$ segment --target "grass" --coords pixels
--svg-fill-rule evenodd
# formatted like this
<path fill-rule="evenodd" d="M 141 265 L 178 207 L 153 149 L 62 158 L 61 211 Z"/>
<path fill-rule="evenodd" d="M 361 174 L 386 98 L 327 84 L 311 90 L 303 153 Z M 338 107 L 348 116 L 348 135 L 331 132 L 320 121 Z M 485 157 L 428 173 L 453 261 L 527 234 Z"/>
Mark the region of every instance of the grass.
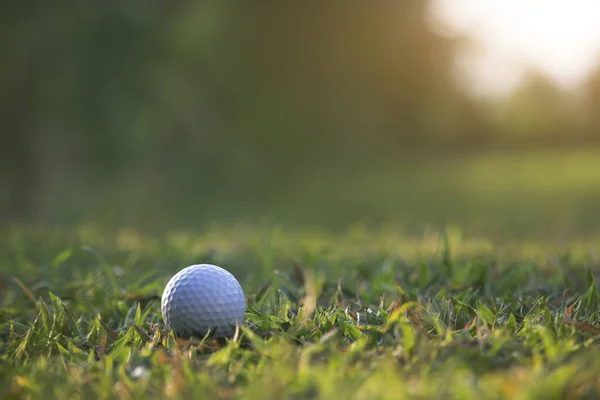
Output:
<path fill-rule="evenodd" d="M 130 229 L 102 235 L 95 229 L 64 231 L 14 227 L 3 230 L 0 266 L 0 398 L 208 398 L 285 399 L 344 398 L 373 399 L 590 398 L 600 397 L 600 301 L 597 284 L 599 239 L 575 240 L 563 243 L 539 242 L 492 242 L 479 238 L 463 238 L 457 230 L 426 233 L 422 238 L 406 237 L 392 231 L 377 232 L 356 228 L 343 235 L 238 227 L 225 230 L 215 227 L 201 233 L 172 232 L 161 237 L 147 237 Z M 221 340 L 206 338 L 183 340 L 166 331 L 160 315 L 159 297 L 168 279 L 182 267 L 203 261 L 225 267 L 238 277 L 248 298 L 247 320 L 233 339 Z"/>
<path fill-rule="evenodd" d="M 550 238 L 563 237 L 580 234 L 597 234 L 600 220 L 596 211 L 600 198 L 600 151 L 594 148 L 584 150 L 489 152 L 407 160 L 369 164 L 368 168 L 360 164 L 353 170 L 322 169 L 312 181 L 292 181 L 292 189 L 284 194 L 268 190 L 268 199 L 262 200 L 264 214 L 277 216 L 281 220 L 294 217 L 292 223 L 297 225 L 311 223 L 316 227 L 333 225 L 344 227 L 349 222 L 359 219 L 376 227 L 391 222 L 417 234 L 423 230 L 423 220 L 438 226 L 448 222 L 459 225 L 466 231 L 473 233 L 485 232 L 487 236 L 502 240 L 508 235 L 531 236 Z M 197 196 L 193 196 L 193 207 L 197 207 Z M 237 203 L 237 197 L 230 197 L 230 202 Z M 247 207 L 241 210 L 248 215 Z"/>
<path fill-rule="evenodd" d="M 104 224 L 103 230 L 126 224 L 148 231 L 153 230 L 160 234 L 173 228 L 202 226 L 205 220 L 238 221 L 244 219 L 256 224 L 263 222 L 307 228 L 345 229 L 348 223 L 361 222 L 377 229 L 383 224 L 400 225 L 406 232 L 419 235 L 426 227 L 423 221 L 436 227 L 448 223 L 459 225 L 470 234 L 485 232 L 486 237 L 501 240 L 508 236 L 558 238 L 584 234 L 589 235 L 600 234 L 600 214 L 596 211 L 600 200 L 600 148 L 590 148 L 585 150 L 494 151 L 463 154 L 440 154 L 436 156 L 418 152 L 408 159 L 373 161 L 338 165 L 333 157 L 331 166 L 316 165 L 308 170 L 301 169 L 281 182 L 246 171 L 242 184 L 231 177 L 220 179 L 219 190 L 200 184 L 188 184 L 198 179 L 194 169 L 186 169 L 176 176 L 157 177 L 144 169 L 118 174 L 102 184 L 92 177 L 69 183 L 49 182 L 50 193 L 41 192 L 35 195 L 34 214 L 48 224 L 69 222 L 77 225 L 83 220 Z M 171 181 L 174 186 L 164 187 L 163 182 Z"/>

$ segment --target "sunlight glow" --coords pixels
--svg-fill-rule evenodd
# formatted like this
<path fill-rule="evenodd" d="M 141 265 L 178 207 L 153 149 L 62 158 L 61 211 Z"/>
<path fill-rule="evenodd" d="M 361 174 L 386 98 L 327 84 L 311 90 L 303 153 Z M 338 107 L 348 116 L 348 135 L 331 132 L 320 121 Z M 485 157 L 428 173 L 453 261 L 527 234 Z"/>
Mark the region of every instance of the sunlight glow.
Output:
<path fill-rule="evenodd" d="M 580 83 L 585 76 L 600 60 L 600 0 L 506 0 L 502 1 L 482 0 L 437 0 L 434 4 L 434 14 L 445 21 L 453 31 L 470 35 L 482 44 L 482 49 L 465 57 L 461 65 L 476 91 L 503 93 L 514 87 L 525 67 L 539 68 L 562 85 L 569 86 Z"/>

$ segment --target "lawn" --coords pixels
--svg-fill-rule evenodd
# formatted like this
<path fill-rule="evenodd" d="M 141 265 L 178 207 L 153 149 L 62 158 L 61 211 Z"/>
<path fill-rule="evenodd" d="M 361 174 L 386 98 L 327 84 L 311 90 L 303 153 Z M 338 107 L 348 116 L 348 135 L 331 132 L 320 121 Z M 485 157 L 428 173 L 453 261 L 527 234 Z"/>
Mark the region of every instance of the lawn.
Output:
<path fill-rule="evenodd" d="M 0 255 L 0 398 L 212 398 L 281 399 L 348 398 L 367 399 L 596 398 L 600 397 L 600 300 L 598 292 L 600 238 L 562 242 L 490 240 L 463 236 L 455 229 L 412 237 L 392 231 L 373 231 L 357 228 L 338 234 L 238 226 L 225 229 L 214 227 L 202 232 L 171 232 L 162 236 L 148 236 L 131 229 L 103 233 L 93 228 L 55 230 L 14 227 L 3 229 Z M 160 314 L 160 296 L 167 281 L 178 270 L 193 263 L 213 263 L 228 269 L 240 280 L 248 301 L 245 324 L 231 340 L 181 339 L 166 331 Z"/>

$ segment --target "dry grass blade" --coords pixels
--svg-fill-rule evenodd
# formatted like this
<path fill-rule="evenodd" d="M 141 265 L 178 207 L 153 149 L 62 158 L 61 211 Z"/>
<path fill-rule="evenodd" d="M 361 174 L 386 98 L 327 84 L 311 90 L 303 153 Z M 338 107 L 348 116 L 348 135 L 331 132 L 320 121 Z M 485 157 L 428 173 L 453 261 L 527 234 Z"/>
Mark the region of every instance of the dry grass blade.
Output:
<path fill-rule="evenodd" d="M 147 302 L 153 300 L 161 300 L 161 296 L 157 295 L 158 294 L 149 295 L 129 294 L 125 294 L 123 299 L 130 301 Z"/>
<path fill-rule="evenodd" d="M 208 344 L 205 341 L 193 338 L 189 339 L 176 337 L 175 341 L 181 350 L 188 349 L 192 347 L 196 348 L 200 350 L 214 349 L 215 347 Z"/>
<path fill-rule="evenodd" d="M 240 335 L 241 329 L 239 324 L 236 324 L 235 330 L 234 333 L 232 340 L 235 343 L 237 343 Z"/>
<path fill-rule="evenodd" d="M 349 315 L 354 321 L 358 321 L 358 314 L 355 312 L 349 309 L 346 310 L 347 315 Z"/>
<path fill-rule="evenodd" d="M 564 319 L 566 323 L 570 322 L 572 320 L 572 316 L 573 310 L 577 303 L 578 302 L 573 302 L 565 311 L 564 315 Z"/>
<path fill-rule="evenodd" d="M 102 335 L 100 340 L 100 344 L 97 346 L 96 350 L 99 356 L 100 360 L 104 360 L 104 359 L 106 355 L 106 351 L 108 347 L 108 333 L 105 329 L 105 331 Z"/>
<path fill-rule="evenodd" d="M 420 331 L 424 332 L 426 331 L 423 324 L 421 314 L 420 307 L 418 307 L 416 313 L 415 311 L 411 309 L 407 311 L 407 315 L 408 317 L 411 321 Z"/>
<path fill-rule="evenodd" d="M 338 332 L 338 329 L 336 328 L 326 333 L 321 337 L 319 341 L 322 343 L 327 341 L 332 338 L 336 336 Z"/>
<path fill-rule="evenodd" d="M 133 325 L 134 328 L 146 342 L 148 342 L 152 341 L 152 337 L 149 335 L 141 328 L 138 325 L 134 324 Z"/>
<path fill-rule="evenodd" d="M 114 331 L 103 322 L 102 319 L 98 319 L 100 324 L 104 329 L 107 334 L 109 339 L 112 340 L 116 340 L 118 336 L 118 332 Z"/>
<path fill-rule="evenodd" d="M 596 335 L 600 335 L 600 326 L 596 326 L 588 323 L 566 322 L 563 322 L 563 324 L 573 326 L 578 330 Z"/>
<path fill-rule="evenodd" d="M 341 280 L 342 279 L 338 280 L 337 287 L 336 291 L 335 298 L 336 303 L 339 308 L 343 308 L 345 307 L 344 302 L 343 292 L 342 289 Z"/>
<path fill-rule="evenodd" d="M 32 303 L 36 305 L 36 309 L 38 307 L 37 302 L 34 295 L 33 294 L 21 280 L 16 277 L 12 277 L 15 282 L 23 291 Z"/>
<path fill-rule="evenodd" d="M 303 319 L 303 323 L 310 319 L 316 307 L 317 303 L 317 288 L 315 283 L 311 272 L 307 271 L 305 274 L 305 290 L 306 294 L 302 300 L 302 303 L 304 308 Z"/>
<path fill-rule="evenodd" d="M 391 316 L 393 313 L 395 311 L 400 308 L 400 307 L 402 303 L 400 299 L 398 299 L 387 309 L 387 313 Z"/>

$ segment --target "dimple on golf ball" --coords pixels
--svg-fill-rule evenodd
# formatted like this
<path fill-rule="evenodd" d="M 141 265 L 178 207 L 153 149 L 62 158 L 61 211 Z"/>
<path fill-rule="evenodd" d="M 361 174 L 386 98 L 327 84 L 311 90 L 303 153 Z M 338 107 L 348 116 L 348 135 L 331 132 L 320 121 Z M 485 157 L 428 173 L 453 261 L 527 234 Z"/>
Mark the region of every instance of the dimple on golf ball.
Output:
<path fill-rule="evenodd" d="M 224 269 L 215 265 L 207 264 L 199 264 L 186 267 L 171 278 L 164 290 L 161 301 L 161 312 L 167 328 L 172 330 L 179 335 L 203 337 L 210 331 L 214 333 L 214 337 L 232 336 L 235 330 L 235 325 L 240 324 L 244 321 L 246 306 L 246 300 L 240 284 L 232 274 Z"/>

